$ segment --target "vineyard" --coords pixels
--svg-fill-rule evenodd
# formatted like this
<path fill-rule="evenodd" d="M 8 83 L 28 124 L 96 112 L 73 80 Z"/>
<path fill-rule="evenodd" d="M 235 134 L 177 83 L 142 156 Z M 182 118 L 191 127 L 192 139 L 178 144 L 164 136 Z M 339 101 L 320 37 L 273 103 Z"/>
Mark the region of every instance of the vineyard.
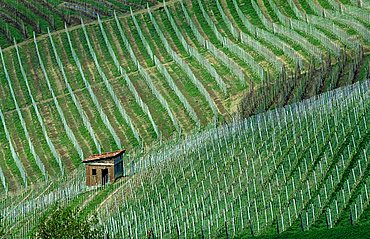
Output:
<path fill-rule="evenodd" d="M 360 223 L 368 216 L 369 152 L 369 99 L 370 5 L 369 1 L 329 0 L 251 0 L 177 0 L 160 3 L 153 1 L 36 1 L 33 8 L 28 7 L 30 1 L 4 1 L 0 13 L 0 58 L 0 135 L 1 155 L 0 168 L 1 214 L 8 231 L 19 237 L 29 236 L 37 225 L 39 217 L 58 201 L 68 205 L 83 205 L 82 213 L 86 218 L 94 211 L 110 237 L 144 238 L 150 230 L 156 237 L 236 237 L 242 233 L 254 236 L 317 228 Z M 80 161 L 93 154 L 123 149 L 127 150 L 125 170 L 126 177 L 111 186 L 92 190 L 84 185 L 84 169 Z"/>
<path fill-rule="evenodd" d="M 47 33 L 48 28 L 56 30 L 63 29 L 65 23 L 71 26 L 80 24 L 80 18 L 90 21 L 96 20 L 98 16 L 107 17 L 113 16 L 114 10 L 122 14 L 127 13 L 132 9 L 143 9 L 146 3 L 152 5 L 156 3 L 156 0 L 148 1 L 139 0 L 119 1 L 112 0 L 110 1 L 96 1 L 86 0 L 82 1 L 70 0 L 66 1 L 54 0 L 53 1 L 39 0 L 32 1 L 28 0 L 19 0 L 15 1 L 9 0 L 0 0 L 0 47 L 6 47 L 13 44 L 13 40 L 22 41 L 31 38 L 34 31 L 38 35 Z"/>
<path fill-rule="evenodd" d="M 253 236 L 274 234 L 286 231 L 307 231 L 313 228 L 331 228 L 337 225 L 346 225 L 366 223 L 369 212 L 369 135 L 369 87 L 370 81 L 366 81 L 325 93 L 317 97 L 241 120 L 236 119 L 226 125 L 212 128 L 153 148 L 150 152 L 132 159 L 125 167 L 126 179 L 102 189 L 88 190 L 85 185 L 81 174 L 38 191 L 2 203 L 6 227 L 16 235 L 23 236 L 28 235 L 46 209 L 56 201 L 71 205 L 83 205 L 82 214 L 86 216 L 93 211 L 98 212 L 99 220 L 110 237 L 127 237 L 144 238 L 150 229 L 157 237 L 220 237 L 227 234 L 233 237 L 246 234 Z"/>
<path fill-rule="evenodd" d="M 112 194 L 109 203 L 99 204 L 96 209 L 111 237 L 144 237 L 150 228 L 159 238 L 179 235 L 186 237 L 198 237 L 202 234 L 206 237 L 216 238 L 228 233 L 233 238 L 246 227 L 247 234 L 258 235 L 280 233 L 295 227 L 304 231 L 319 226 L 331 228 L 340 223 L 346 224 L 357 223 L 369 205 L 369 135 L 369 97 L 369 81 L 322 95 L 316 99 L 312 99 L 252 117 L 246 120 L 238 121 L 191 136 L 175 144 L 166 145 L 138 159 L 135 169 L 136 174 Z"/>

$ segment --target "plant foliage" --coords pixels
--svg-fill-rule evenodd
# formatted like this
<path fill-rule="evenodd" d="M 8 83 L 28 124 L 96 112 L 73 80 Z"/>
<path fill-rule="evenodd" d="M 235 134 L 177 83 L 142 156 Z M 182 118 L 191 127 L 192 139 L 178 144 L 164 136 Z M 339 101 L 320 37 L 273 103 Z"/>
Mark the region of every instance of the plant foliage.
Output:
<path fill-rule="evenodd" d="M 87 219 L 80 216 L 78 212 L 78 208 L 76 209 L 69 207 L 65 207 L 58 205 L 55 208 L 41 218 L 39 226 L 35 234 L 35 238 L 101 238 L 102 232 L 98 224 L 98 218 L 94 215 Z"/>

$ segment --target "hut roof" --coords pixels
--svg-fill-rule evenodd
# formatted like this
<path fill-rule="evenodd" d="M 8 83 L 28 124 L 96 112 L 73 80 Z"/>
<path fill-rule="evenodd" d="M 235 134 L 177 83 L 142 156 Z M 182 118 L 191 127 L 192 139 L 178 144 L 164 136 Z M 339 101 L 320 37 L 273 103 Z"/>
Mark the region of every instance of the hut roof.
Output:
<path fill-rule="evenodd" d="M 94 154 L 84 160 L 83 159 L 83 163 L 87 163 L 99 160 L 113 158 L 118 156 L 124 153 L 125 153 L 126 150 L 125 149 L 121 149 L 121 150 L 99 154 Z"/>

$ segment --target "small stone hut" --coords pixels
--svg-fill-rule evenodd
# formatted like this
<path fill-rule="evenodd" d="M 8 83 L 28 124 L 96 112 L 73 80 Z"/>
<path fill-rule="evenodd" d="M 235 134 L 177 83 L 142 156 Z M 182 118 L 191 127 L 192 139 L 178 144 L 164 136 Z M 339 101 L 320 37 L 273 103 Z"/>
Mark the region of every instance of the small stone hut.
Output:
<path fill-rule="evenodd" d="M 113 152 L 109 152 L 101 154 L 92 155 L 84 160 L 82 161 L 86 166 L 86 186 L 100 186 L 112 182 L 123 175 L 123 156 L 126 150 L 124 149 Z"/>

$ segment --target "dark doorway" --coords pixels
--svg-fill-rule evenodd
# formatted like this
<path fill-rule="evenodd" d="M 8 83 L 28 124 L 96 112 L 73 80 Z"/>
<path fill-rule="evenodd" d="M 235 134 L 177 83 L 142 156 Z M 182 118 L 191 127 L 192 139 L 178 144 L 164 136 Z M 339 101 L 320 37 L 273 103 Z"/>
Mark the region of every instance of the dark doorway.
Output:
<path fill-rule="evenodd" d="M 106 185 L 104 184 L 108 183 L 108 169 L 102 169 L 102 185 Z"/>

